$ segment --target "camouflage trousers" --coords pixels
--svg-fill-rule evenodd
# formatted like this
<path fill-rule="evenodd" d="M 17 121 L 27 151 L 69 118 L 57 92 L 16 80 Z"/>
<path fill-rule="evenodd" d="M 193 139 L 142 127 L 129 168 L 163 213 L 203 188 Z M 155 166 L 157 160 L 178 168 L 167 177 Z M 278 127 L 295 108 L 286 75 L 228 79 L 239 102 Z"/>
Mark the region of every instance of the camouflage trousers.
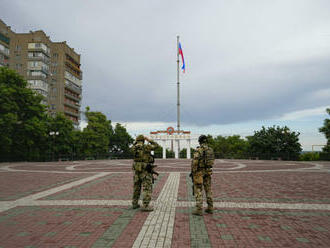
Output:
<path fill-rule="evenodd" d="M 213 173 L 208 173 L 202 172 L 198 172 L 194 173 L 194 189 L 196 201 L 196 208 L 200 210 L 202 209 L 203 203 L 203 186 L 205 191 L 207 204 L 208 204 L 208 208 L 213 208 L 213 200 L 211 188 L 211 174 Z"/>
<path fill-rule="evenodd" d="M 152 185 L 153 187 L 152 180 L 152 174 L 145 171 L 142 172 L 135 172 L 133 179 L 134 183 L 133 195 L 132 204 L 134 205 L 138 204 L 138 201 L 140 197 L 142 188 L 143 188 L 143 206 L 148 206 L 151 200 L 152 192 Z"/>

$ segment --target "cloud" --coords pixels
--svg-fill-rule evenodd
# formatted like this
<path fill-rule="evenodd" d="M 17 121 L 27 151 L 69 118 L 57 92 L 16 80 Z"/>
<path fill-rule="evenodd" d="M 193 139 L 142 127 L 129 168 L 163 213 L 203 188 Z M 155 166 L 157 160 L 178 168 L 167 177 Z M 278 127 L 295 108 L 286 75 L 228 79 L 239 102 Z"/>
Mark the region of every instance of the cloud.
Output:
<path fill-rule="evenodd" d="M 83 106 L 90 106 L 92 111 L 96 110 L 105 113 L 111 120 L 132 123 L 176 123 L 176 35 L 180 35 L 186 62 L 186 74 L 181 74 L 181 120 L 188 125 L 202 127 L 276 118 L 289 113 L 329 105 L 330 51 L 330 36 L 328 36 L 330 27 L 329 1 L 305 1 L 302 5 L 300 0 L 267 2 L 260 0 L 253 0 L 248 2 L 236 1 L 210 1 L 206 4 L 184 0 L 180 1 L 113 1 L 97 0 L 93 1 L 59 0 L 50 7 L 48 1 L 34 0 L 27 1 L 15 0 L 4 0 L 2 15 L 5 22 L 18 32 L 26 32 L 30 30 L 43 29 L 53 41 L 66 40 L 81 56 L 84 75 L 83 82 Z"/>
<path fill-rule="evenodd" d="M 313 116 L 317 116 L 324 115 L 325 113 L 326 108 L 329 108 L 329 106 L 323 106 L 321 107 L 314 108 L 310 109 L 307 109 L 299 111 L 292 112 L 284 114 L 280 119 L 282 121 L 291 120 L 295 120 L 308 118 Z"/>

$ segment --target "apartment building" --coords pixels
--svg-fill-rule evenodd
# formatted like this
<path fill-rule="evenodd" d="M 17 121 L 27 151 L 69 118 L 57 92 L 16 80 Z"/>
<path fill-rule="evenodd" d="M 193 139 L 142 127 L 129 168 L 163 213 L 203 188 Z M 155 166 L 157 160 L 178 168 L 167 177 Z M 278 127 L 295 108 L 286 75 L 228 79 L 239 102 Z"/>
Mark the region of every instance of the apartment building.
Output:
<path fill-rule="evenodd" d="M 10 68 L 15 70 L 27 80 L 29 87 L 43 96 L 44 96 L 42 103 L 48 106 L 49 86 L 50 79 L 51 77 L 49 69 L 50 57 L 50 48 L 51 42 L 48 36 L 42 31 L 38 31 L 32 32 L 27 33 L 15 33 L 11 38 L 10 47 L 11 55 L 10 64 Z"/>
<path fill-rule="evenodd" d="M 80 108 L 82 92 L 82 72 L 80 68 L 80 55 L 75 52 L 74 49 L 69 47 L 66 42 L 52 42 L 49 37 L 42 30 L 26 33 L 14 33 L 0 18 L 0 66 L 7 66 L 15 70 L 27 80 L 29 87 L 43 96 L 42 103 L 48 107 L 49 114 L 53 116 L 58 112 L 62 112 L 66 117 L 74 122 L 75 126 L 78 126 L 80 118 Z"/>
<path fill-rule="evenodd" d="M 80 68 L 80 55 L 75 52 L 73 48 L 71 48 L 64 42 L 54 42 L 51 46 L 52 55 L 51 58 L 51 68 L 52 80 L 50 85 L 51 89 L 49 100 L 50 106 L 50 112 L 53 114 L 57 112 L 63 112 L 67 118 L 72 120 L 73 122 L 77 124 L 80 118 L 80 108 L 82 92 L 82 72 Z"/>
<path fill-rule="evenodd" d="M 0 67 L 3 66 L 9 66 L 10 56 L 10 37 L 12 34 L 12 32 L 9 26 L 7 26 L 0 18 Z"/>

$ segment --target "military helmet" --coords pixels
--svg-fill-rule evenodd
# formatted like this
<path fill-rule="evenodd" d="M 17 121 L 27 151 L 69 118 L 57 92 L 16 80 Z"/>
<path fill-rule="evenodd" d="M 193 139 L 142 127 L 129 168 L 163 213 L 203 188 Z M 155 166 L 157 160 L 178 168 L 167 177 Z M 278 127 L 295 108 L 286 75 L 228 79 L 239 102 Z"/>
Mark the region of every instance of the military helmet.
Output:
<path fill-rule="evenodd" d="M 203 143 L 207 143 L 207 136 L 203 135 L 201 135 L 198 140 L 198 141 L 200 144 Z"/>
<path fill-rule="evenodd" d="M 138 135 L 136 139 L 136 141 L 140 141 L 144 142 L 145 138 L 143 135 Z"/>

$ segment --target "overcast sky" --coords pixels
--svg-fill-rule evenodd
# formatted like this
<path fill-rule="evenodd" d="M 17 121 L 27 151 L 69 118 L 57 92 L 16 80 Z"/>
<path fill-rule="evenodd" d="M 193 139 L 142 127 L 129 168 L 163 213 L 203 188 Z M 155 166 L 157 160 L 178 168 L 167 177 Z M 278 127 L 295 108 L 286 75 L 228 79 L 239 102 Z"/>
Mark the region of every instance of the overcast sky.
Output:
<path fill-rule="evenodd" d="M 330 104 L 330 0 L 282 0 L 273 1 L 261 0 L 171 1 L 141 0 L 137 1 L 75 0 L 0 0 L 0 18 L 16 32 L 42 29 L 49 35 L 52 41 L 65 41 L 81 55 L 83 75 L 83 107 L 87 106 L 104 113 L 114 122 L 124 123 L 132 134 L 165 128 L 176 123 L 176 36 L 179 35 L 186 63 L 186 74 L 181 73 L 181 116 L 182 128 L 197 133 L 206 133 L 227 135 L 234 134 L 249 135 L 264 125 L 288 125 L 292 130 L 301 132 L 303 146 L 319 143 L 325 144 L 325 140 L 318 130 L 327 116 L 325 110 Z"/>

